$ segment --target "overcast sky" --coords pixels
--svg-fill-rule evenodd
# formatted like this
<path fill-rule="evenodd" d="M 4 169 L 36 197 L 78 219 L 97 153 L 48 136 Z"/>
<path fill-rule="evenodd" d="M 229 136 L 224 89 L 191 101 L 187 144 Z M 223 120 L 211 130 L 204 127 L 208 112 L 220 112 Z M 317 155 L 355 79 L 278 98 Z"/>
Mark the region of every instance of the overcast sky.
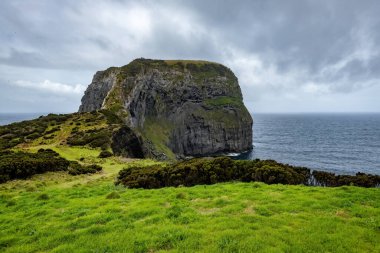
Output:
<path fill-rule="evenodd" d="M 37 0 L 1 0 L 0 8 L 0 112 L 77 112 L 83 92 L 92 79 L 94 72 L 113 66 L 122 66 L 139 57 L 158 59 L 200 59 L 219 62 L 231 68 L 239 79 L 246 105 L 251 112 L 380 112 L 380 1 L 359 0 L 299 0 L 213 1 L 209 0 L 191 1 L 117 1 L 75 0 L 71 1 Z"/>

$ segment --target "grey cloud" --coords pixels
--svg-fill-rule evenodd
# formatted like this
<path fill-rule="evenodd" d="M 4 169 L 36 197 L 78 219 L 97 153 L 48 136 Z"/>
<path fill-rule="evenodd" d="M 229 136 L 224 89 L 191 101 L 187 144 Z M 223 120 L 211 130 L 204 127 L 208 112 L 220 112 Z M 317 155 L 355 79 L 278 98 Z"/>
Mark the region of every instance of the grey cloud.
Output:
<path fill-rule="evenodd" d="M 380 17 L 377 12 L 380 8 L 380 2 L 374 0 L 356 1 L 322 0 L 318 1 L 304 0 L 247 0 L 235 1 L 231 0 L 159 1 L 100 1 L 96 0 L 72 1 L 26 1 L 0 1 L 0 74 L 11 81 L 24 80 L 34 83 L 50 80 L 54 83 L 75 83 L 88 84 L 93 72 L 112 66 L 121 66 L 138 57 L 153 58 L 202 59 L 221 62 L 232 68 L 240 79 L 245 100 L 254 108 L 255 103 L 263 106 L 267 100 L 269 108 L 273 97 L 284 97 L 285 108 L 296 108 L 291 105 L 293 99 L 304 96 L 304 92 L 314 92 L 314 96 L 347 94 L 347 100 L 357 92 L 380 85 Z M 8 73 L 7 68 L 12 68 L 12 74 Z M 315 108 L 321 102 L 316 100 Z M 380 108 L 379 102 L 374 107 Z"/>
<path fill-rule="evenodd" d="M 379 36 L 380 32 L 374 25 L 379 23 L 380 19 L 377 14 L 380 4 L 376 1 L 325 1 L 246 1 L 240 5 L 235 1 L 223 1 L 223 4 L 218 4 L 219 1 L 207 1 L 204 5 L 202 0 L 189 5 L 195 9 L 203 11 L 201 15 L 206 24 L 216 29 L 223 38 L 234 46 L 242 48 L 248 52 L 254 52 L 260 56 L 262 61 L 277 65 L 279 72 L 286 73 L 291 68 L 305 68 L 312 76 L 317 74 L 319 70 L 327 65 L 336 63 L 360 47 L 354 30 L 368 29 L 371 36 L 367 40 L 372 40 L 377 46 L 380 42 Z M 379 71 L 366 67 L 365 72 L 370 75 L 377 77 Z M 352 76 L 363 75 L 357 71 L 349 74 Z M 368 26 L 365 22 L 369 22 L 373 27 Z"/>
<path fill-rule="evenodd" d="M 30 52 L 24 52 L 11 48 L 10 51 L 10 55 L 5 57 L 0 57 L 0 64 L 2 64 L 14 66 L 25 66 L 33 68 L 38 68 L 42 67 L 45 68 L 49 68 L 53 67 L 52 64 L 47 61 L 41 54 Z"/>

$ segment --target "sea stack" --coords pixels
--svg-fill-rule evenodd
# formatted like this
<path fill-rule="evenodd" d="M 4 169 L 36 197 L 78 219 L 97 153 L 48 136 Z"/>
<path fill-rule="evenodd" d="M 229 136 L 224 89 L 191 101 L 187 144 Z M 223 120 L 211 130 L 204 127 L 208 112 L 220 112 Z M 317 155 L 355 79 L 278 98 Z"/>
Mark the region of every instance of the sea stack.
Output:
<path fill-rule="evenodd" d="M 163 159 L 190 156 L 206 156 L 223 153 L 237 153 L 249 150 L 252 146 L 252 117 L 244 105 L 240 88 L 236 77 L 230 69 L 220 64 L 204 61 L 180 60 L 161 60 L 137 59 L 122 67 L 111 67 L 104 71 L 97 72 L 82 98 L 79 112 L 87 112 L 104 109 L 114 113 L 123 120 L 125 127 L 118 132 L 114 133 L 114 153 L 124 149 L 130 150 L 132 145 L 143 153 L 145 157 L 150 157 Z"/>

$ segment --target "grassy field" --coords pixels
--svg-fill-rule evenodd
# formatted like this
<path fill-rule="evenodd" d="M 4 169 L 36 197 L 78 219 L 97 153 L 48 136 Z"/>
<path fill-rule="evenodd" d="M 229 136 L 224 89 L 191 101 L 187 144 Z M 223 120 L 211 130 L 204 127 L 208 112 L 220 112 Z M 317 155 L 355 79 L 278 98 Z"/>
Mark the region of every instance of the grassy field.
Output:
<path fill-rule="evenodd" d="M 92 175 L 70 176 L 64 172 L 47 173 L 43 175 L 37 175 L 28 180 L 16 180 L 0 185 L 0 252 L 380 252 L 380 189 L 376 188 L 369 189 L 354 187 L 329 188 L 297 186 L 267 185 L 260 183 L 230 183 L 184 188 L 166 188 L 155 190 L 129 189 L 114 186 L 113 182 L 119 170 L 132 164 L 154 164 L 149 160 L 123 160 L 119 158 L 100 159 L 96 157 L 100 151 L 81 148 L 54 147 L 63 156 L 72 160 L 82 158 L 99 163 L 104 167 L 104 172 Z"/>

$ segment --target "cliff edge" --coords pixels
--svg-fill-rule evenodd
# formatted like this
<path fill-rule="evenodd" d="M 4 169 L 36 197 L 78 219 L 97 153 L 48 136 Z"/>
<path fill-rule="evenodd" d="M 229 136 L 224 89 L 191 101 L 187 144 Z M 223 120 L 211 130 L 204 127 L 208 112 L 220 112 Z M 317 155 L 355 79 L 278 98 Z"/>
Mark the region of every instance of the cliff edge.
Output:
<path fill-rule="evenodd" d="M 103 109 L 114 113 L 123 121 L 124 126 L 114 133 L 112 150 L 117 154 L 128 156 L 131 150 L 137 151 L 145 157 L 152 157 L 162 159 L 186 156 L 202 156 L 232 152 L 242 152 L 252 148 L 252 118 L 243 103 L 241 91 L 236 77 L 231 70 L 220 64 L 202 61 L 171 60 L 167 61 L 161 60 L 137 59 L 122 67 L 112 67 L 104 71 L 97 72 L 82 98 L 79 112 L 88 112 Z"/>

